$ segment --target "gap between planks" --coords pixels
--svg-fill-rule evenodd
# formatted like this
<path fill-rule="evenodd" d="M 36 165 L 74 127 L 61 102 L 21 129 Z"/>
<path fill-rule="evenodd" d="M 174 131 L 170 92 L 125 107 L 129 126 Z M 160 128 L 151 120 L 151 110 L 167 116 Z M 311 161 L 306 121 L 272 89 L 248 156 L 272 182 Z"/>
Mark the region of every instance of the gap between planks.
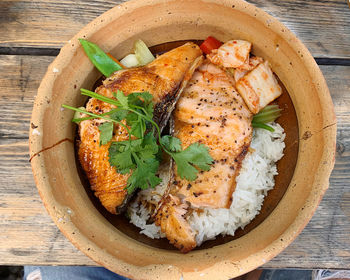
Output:
<path fill-rule="evenodd" d="M 60 53 L 60 49 L 45 48 L 25 47 L 0 47 L 0 55 L 19 55 L 42 56 L 56 56 Z M 315 60 L 318 65 L 331 65 L 346 66 L 350 66 L 350 58 L 341 58 L 321 57 L 314 57 Z"/>

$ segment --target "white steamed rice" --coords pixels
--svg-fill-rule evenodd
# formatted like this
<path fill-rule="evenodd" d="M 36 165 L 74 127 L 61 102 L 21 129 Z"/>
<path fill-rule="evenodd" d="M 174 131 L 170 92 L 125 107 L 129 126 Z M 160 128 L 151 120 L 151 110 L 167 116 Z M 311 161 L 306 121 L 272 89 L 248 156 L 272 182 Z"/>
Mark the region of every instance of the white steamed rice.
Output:
<path fill-rule="evenodd" d="M 187 218 L 192 229 L 197 233 L 196 237 L 197 245 L 207 240 L 214 239 L 218 234 L 227 235 L 234 235 L 235 230 L 239 228 L 243 228 L 259 213 L 263 203 L 264 197 L 268 194 L 266 193 L 274 187 L 274 176 L 278 174 L 276 166 L 276 162 L 283 156 L 285 134 L 283 129 L 278 123 L 269 124 L 276 130 L 272 132 L 262 129 L 255 129 L 251 145 L 252 151 L 248 153 L 243 162 L 240 174 L 236 179 L 237 184 L 235 192 L 233 194 L 233 201 L 229 209 L 218 209 L 202 208 L 203 211 L 198 212 L 194 211 Z M 147 223 L 151 214 L 148 205 L 157 203 L 166 189 L 166 183 L 169 178 L 166 174 L 162 176 L 164 182 L 154 189 L 150 189 L 139 192 L 135 201 L 129 206 L 128 211 L 130 218 L 130 222 L 141 229 L 140 233 L 152 238 L 166 237 L 154 223 Z"/>

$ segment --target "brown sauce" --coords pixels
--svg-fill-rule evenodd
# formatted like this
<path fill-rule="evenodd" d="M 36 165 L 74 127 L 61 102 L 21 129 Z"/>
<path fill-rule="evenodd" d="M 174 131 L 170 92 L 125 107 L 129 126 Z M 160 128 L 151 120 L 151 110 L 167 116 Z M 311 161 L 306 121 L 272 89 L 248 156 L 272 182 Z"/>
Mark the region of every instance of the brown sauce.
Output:
<path fill-rule="evenodd" d="M 206 241 L 194 250 L 199 250 L 223 244 L 241 237 L 251 231 L 266 219 L 276 207 L 286 191 L 293 176 L 297 160 L 299 142 L 298 135 L 299 133 L 296 113 L 291 99 L 286 89 L 280 80 L 278 80 L 283 92 L 281 96 L 272 103 L 277 104 L 282 110 L 282 115 L 276 120 L 284 129 L 286 133 L 284 155 L 282 159 L 278 161 L 277 166 L 278 174 L 275 178 L 275 187 L 269 191 L 265 199 L 260 213 L 243 229 L 237 229 L 234 236 L 217 236 L 215 240 Z M 77 146 L 76 149 L 76 161 L 79 175 L 89 197 L 96 208 L 111 224 L 126 235 L 140 242 L 153 247 L 170 250 L 178 250 L 172 246 L 166 238 L 158 239 L 152 239 L 138 232 L 141 230 L 129 222 L 128 218 L 124 215 L 114 215 L 108 212 L 103 206 L 90 188 L 89 182 L 84 173 L 80 165 L 77 154 Z M 176 41 L 157 45 L 150 48 L 153 54 L 161 54 L 183 44 L 188 41 Z M 103 83 L 101 77 L 94 85 L 95 88 Z M 200 45 L 201 41 L 194 41 L 196 43 Z M 79 141 L 78 136 L 76 142 Z"/>

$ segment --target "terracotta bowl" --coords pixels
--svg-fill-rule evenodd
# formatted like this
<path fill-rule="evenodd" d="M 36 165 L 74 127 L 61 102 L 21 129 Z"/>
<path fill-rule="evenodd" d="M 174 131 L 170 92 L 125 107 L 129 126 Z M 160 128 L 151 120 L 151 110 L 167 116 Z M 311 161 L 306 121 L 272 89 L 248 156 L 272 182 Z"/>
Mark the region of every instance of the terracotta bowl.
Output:
<path fill-rule="evenodd" d="M 30 153 L 33 157 L 31 162 L 38 190 L 49 213 L 59 228 L 74 245 L 98 263 L 117 273 L 131 278 L 148 279 L 228 279 L 245 273 L 265 263 L 286 248 L 302 230 L 310 219 L 328 186 L 329 176 L 334 164 L 336 127 L 332 101 L 325 81 L 319 68 L 306 48 L 285 26 L 261 10 L 243 1 L 185 0 L 139 0 L 128 2 L 112 9 L 90 23 L 62 48 L 61 52 L 50 66 L 39 88 L 32 115 L 30 137 Z M 278 165 L 279 174 L 276 179 L 276 191 L 269 193 L 263 212 L 246 230 L 239 233 L 237 238 L 218 238 L 189 253 L 184 255 L 175 250 L 164 241 L 154 241 L 141 236 L 123 217 L 109 217 L 98 205 L 87 189 L 76 162 L 74 143 L 76 128 L 71 121 L 74 112 L 60 108 L 63 103 L 77 107 L 83 105 L 86 99 L 79 94 L 79 88 L 91 89 L 100 75 L 87 58 L 77 38 L 85 38 L 97 43 L 105 50 L 120 58 L 129 53 L 135 40 L 141 38 L 150 46 L 182 40 L 201 40 L 212 34 L 222 41 L 233 39 L 243 39 L 253 42 L 253 53 L 270 61 L 273 69 L 287 90 L 278 102 L 284 109 L 284 115 L 280 120 L 287 134 L 285 156 Z"/>

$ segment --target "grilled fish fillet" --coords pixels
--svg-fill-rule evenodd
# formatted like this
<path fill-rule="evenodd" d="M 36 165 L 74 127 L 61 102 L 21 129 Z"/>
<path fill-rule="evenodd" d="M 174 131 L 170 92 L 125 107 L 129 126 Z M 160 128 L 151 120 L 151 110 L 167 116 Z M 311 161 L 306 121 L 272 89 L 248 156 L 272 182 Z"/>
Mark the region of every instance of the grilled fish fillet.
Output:
<path fill-rule="evenodd" d="M 173 135 L 180 139 L 184 148 L 195 142 L 199 142 L 208 146 L 210 154 L 215 161 L 208 172 L 200 172 L 196 180 L 191 182 L 176 175 L 170 186 L 170 195 L 164 198 L 163 205 L 159 208 L 156 218 L 156 222 L 167 236 L 171 243 L 183 252 L 187 252 L 196 246 L 195 237 L 186 220 L 179 216 L 179 209 L 186 209 L 188 204 L 195 208 L 203 207 L 220 208 L 229 208 L 235 186 L 235 179 L 240 169 L 240 166 L 250 144 L 252 136 L 251 120 L 253 115 L 249 110 L 244 101 L 233 86 L 234 82 L 233 77 L 229 76 L 225 71 L 206 60 L 194 74 L 178 103 L 174 112 L 175 126 Z M 176 174 L 176 165 L 174 172 Z M 178 201 L 174 200 L 176 196 Z"/>
<path fill-rule="evenodd" d="M 196 180 L 191 182 L 177 178 L 179 190 L 178 194 L 184 196 L 184 200 L 191 203 L 193 207 L 229 208 L 231 204 L 231 199 L 235 186 L 235 178 L 240 169 L 240 165 L 246 153 L 251 141 L 252 133 L 251 121 L 252 115 L 244 101 L 232 85 L 232 77 L 228 76 L 225 71 L 208 62 L 202 65 L 194 75 L 178 104 L 174 113 L 175 121 L 175 136 L 182 141 L 184 148 L 195 142 L 200 142 L 209 147 L 211 155 L 215 161 L 208 172 L 200 172 Z"/>
<path fill-rule="evenodd" d="M 165 199 L 157 215 L 157 224 L 161 227 L 161 231 L 165 233 L 169 241 L 182 252 L 186 253 L 196 247 L 195 234 L 186 220 L 184 216 L 187 214 L 188 205 L 180 201 L 178 196 L 169 194 Z"/>
<path fill-rule="evenodd" d="M 119 90 L 123 91 L 125 95 L 135 92 L 140 92 L 147 91 L 153 95 L 153 101 L 155 105 L 154 112 L 154 119 L 162 129 L 164 127 L 181 93 L 195 70 L 200 64 L 203 58 L 202 53 L 197 45 L 192 43 L 188 43 L 162 55 L 146 66 L 118 71 L 104 81 L 102 86 L 97 88 L 96 92 L 107 97 L 114 98 L 112 92 Z M 104 120 L 98 119 L 82 121 L 79 126 L 79 132 L 78 155 L 81 165 L 85 172 L 89 180 L 92 189 L 103 205 L 108 211 L 114 214 L 120 213 L 124 209 L 129 197 L 125 188 L 129 174 L 119 174 L 114 167 L 111 166 L 108 159 L 108 150 L 111 143 L 104 145 L 99 144 L 100 133 L 98 127 Z M 100 114 L 110 111 L 112 106 L 101 101 L 91 98 L 86 105 L 86 109 L 90 112 Z M 113 141 L 122 141 L 128 139 L 128 133 L 122 126 L 114 125 Z"/>
<path fill-rule="evenodd" d="M 186 219 L 187 211 L 190 205 L 192 209 L 199 209 L 204 207 L 215 208 L 230 208 L 232 197 L 236 184 L 236 178 L 239 173 L 242 162 L 250 145 L 253 130 L 251 124 L 252 118 L 255 113 L 279 96 L 281 92 L 277 82 L 267 62 L 263 62 L 263 58 L 249 57 L 251 43 L 237 40 L 230 41 L 208 55 L 206 61 L 197 69 L 176 106 L 174 113 L 174 135 L 180 139 L 184 148 L 195 142 L 199 142 L 208 146 L 210 154 L 215 161 L 210 170 L 205 172 L 201 171 L 194 182 L 190 182 L 176 175 L 176 164 L 174 168 L 174 180 L 169 185 L 169 190 L 161 201 L 158 211 L 155 216 L 155 222 L 166 235 L 170 242 L 182 252 L 186 253 L 196 247 L 195 234 Z M 227 68 L 233 69 L 233 76 L 228 73 Z M 249 101 L 251 97 L 255 97 L 254 102 Z"/>

